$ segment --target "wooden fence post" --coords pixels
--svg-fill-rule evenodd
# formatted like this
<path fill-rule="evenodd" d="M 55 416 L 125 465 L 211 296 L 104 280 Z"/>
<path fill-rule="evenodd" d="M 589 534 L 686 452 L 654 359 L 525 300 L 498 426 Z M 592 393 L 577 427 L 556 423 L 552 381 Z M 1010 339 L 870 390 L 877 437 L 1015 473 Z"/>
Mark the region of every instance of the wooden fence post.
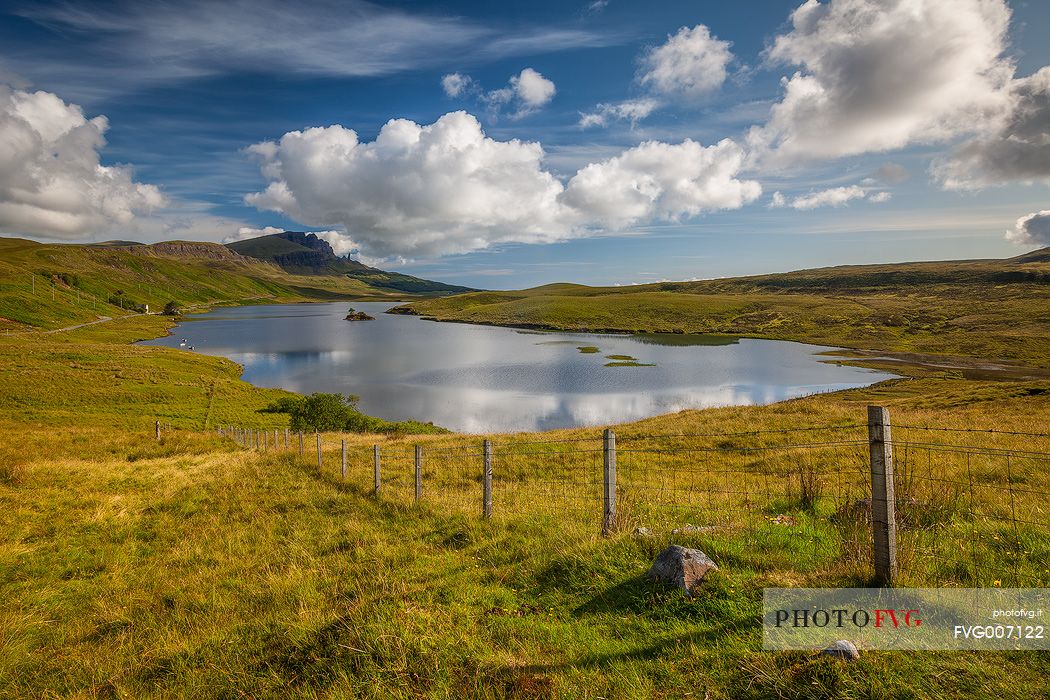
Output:
<path fill-rule="evenodd" d="M 344 481 L 347 477 L 347 451 L 346 440 L 342 438 L 341 445 L 341 477 Z"/>
<path fill-rule="evenodd" d="M 378 497 L 380 493 L 381 485 L 381 460 L 380 445 L 374 445 L 374 495 Z"/>
<path fill-rule="evenodd" d="M 298 431 L 299 445 L 299 456 L 302 457 L 304 456 L 304 436 L 302 431 Z"/>
<path fill-rule="evenodd" d="M 155 424 L 155 436 L 157 441 L 161 440 L 160 439 L 160 422 L 158 419 Z"/>
<path fill-rule="evenodd" d="M 493 503 L 492 498 L 492 478 L 493 474 L 492 465 L 492 446 L 491 441 L 485 440 L 483 444 L 483 517 L 491 520 Z"/>
<path fill-rule="evenodd" d="M 885 407 L 868 406 L 868 423 L 872 493 L 871 503 L 874 552 L 875 581 L 880 585 L 893 585 L 896 574 L 896 528 L 892 442 L 889 412 Z"/>
<path fill-rule="evenodd" d="M 611 429 L 605 429 L 603 437 L 603 481 L 604 485 L 603 494 L 603 517 L 602 532 L 603 536 L 609 536 L 615 528 L 616 522 L 616 448 L 615 435 Z"/>
<path fill-rule="evenodd" d="M 289 448 L 289 429 L 285 427 L 284 432 L 284 446 L 286 450 Z"/>
<path fill-rule="evenodd" d="M 277 451 L 279 450 L 279 445 L 278 430 L 274 428 L 274 450 Z"/>
<path fill-rule="evenodd" d="M 422 496 L 422 445 L 415 445 L 415 498 L 416 502 L 420 501 Z"/>
<path fill-rule="evenodd" d="M 322 471 L 323 466 L 322 459 L 322 447 L 321 438 L 319 432 L 314 433 L 316 437 L 317 459 L 317 463 L 319 471 Z"/>

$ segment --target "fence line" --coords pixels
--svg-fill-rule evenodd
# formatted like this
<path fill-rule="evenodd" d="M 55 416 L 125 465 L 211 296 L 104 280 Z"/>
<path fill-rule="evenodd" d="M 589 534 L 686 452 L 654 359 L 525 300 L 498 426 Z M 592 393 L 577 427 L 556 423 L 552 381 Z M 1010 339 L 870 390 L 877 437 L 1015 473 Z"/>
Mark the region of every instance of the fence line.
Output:
<path fill-rule="evenodd" d="M 803 573 L 844 577 L 881 584 L 919 584 L 1039 586 L 1050 582 L 1050 487 L 1050 453 L 1030 449 L 906 439 L 910 430 L 936 430 L 945 435 L 996 433 L 1017 437 L 1050 437 L 1044 434 L 892 425 L 887 409 L 869 406 L 868 422 L 740 432 L 675 434 L 603 434 L 566 440 L 439 438 L 421 444 L 352 445 L 345 436 L 315 434 L 317 470 L 385 501 L 490 519 L 522 516 L 571 537 L 623 534 L 697 543 L 709 551 L 759 569 L 780 562 Z M 251 449 L 283 451 L 304 461 L 304 434 L 299 431 L 297 451 L 287 430 L 282 448 L 276 430 L 271 444 L 266 430 L 221 425 L 217 433 Z"/>

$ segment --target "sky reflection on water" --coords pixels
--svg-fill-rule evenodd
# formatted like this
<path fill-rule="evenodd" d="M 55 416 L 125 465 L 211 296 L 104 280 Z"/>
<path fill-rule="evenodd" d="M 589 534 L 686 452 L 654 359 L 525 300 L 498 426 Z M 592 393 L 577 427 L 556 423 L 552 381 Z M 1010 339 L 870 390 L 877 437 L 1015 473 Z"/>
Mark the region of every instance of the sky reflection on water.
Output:
<path fill-rule="evenodd" d="M 227 357 L 245 367 L 244 379 L 258 386 L 279 387 L 302 393 L 321 391 L 360 395 L 362 410 L 390 420 L 415 418 L 465 432 L 509 432 L 624 422 L 684 409 L 731 405 L 764 404 L 814 393 L 866 385 L 893 376 L 881 372 L 820 362 L 825 347 L 775 341 L 664 335 L 642 336 L 551 333 L 453 323 L 435 323 L 414 317 L 383 314 L 389 303 L 353 303 L 353 307 L 376 316 L 376 321 L 344 322 L 349 303 L 336 303 L 226 308 L 186 318 L 169 336 L 145 344 L 177 347 L 183 338 L 199 352 Z M 653 367 L 606 367 L 607 355 L 628 355 Z M 580 353 L 579 346 L 598 346 L 599 353 Z"/>

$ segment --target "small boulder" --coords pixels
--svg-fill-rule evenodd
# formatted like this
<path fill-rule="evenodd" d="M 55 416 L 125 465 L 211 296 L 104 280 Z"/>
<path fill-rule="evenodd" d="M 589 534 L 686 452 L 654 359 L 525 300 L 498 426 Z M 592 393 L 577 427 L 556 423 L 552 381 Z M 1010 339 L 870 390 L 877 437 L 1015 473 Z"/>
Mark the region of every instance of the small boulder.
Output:
<path fill-rule="evenodd" d="M 830 656 L 847 661 L 853 661 L 860 658 L 860 652 L 854 643 L 848 640 L 837 640 L 820 651 L 822 655 Z"/>
<path fill-rule="evenodd" d="M 647 527 L 639 526 L 633 531 L 633 535 L 637 537 L 648 537 L 652 535 L 652 531 Z"/>
<path fill-rule="evenodd" d="M 688 594 L 700 583 L 709 571 L 718 569 L 716 563 L 700 550 L 686 548 L 678 545 L 670 545 L 659 554 L 647 574 L 648 579 L 676 587 Z"/>

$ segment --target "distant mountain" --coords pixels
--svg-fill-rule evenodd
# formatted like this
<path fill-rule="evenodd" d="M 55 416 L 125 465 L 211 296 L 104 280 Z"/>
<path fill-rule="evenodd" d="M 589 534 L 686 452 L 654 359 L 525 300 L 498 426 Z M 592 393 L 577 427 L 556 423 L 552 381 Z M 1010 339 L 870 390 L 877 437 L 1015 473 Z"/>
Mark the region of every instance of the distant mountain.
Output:
<path fill-rule="evenodd" d="M 304 275 L 339 275 L 361 280 L 374 287 L 416 293 L 432 293 L 447 294 L 476 291 L 470 288 L 427 280 L 408 275 L 380 270 L 345 257 L 337 256 L 329 243 L 313 233 L 286 231 L 230 243 L 226 247 L 240 255 L 270 262 L 290 273 Z"/>

